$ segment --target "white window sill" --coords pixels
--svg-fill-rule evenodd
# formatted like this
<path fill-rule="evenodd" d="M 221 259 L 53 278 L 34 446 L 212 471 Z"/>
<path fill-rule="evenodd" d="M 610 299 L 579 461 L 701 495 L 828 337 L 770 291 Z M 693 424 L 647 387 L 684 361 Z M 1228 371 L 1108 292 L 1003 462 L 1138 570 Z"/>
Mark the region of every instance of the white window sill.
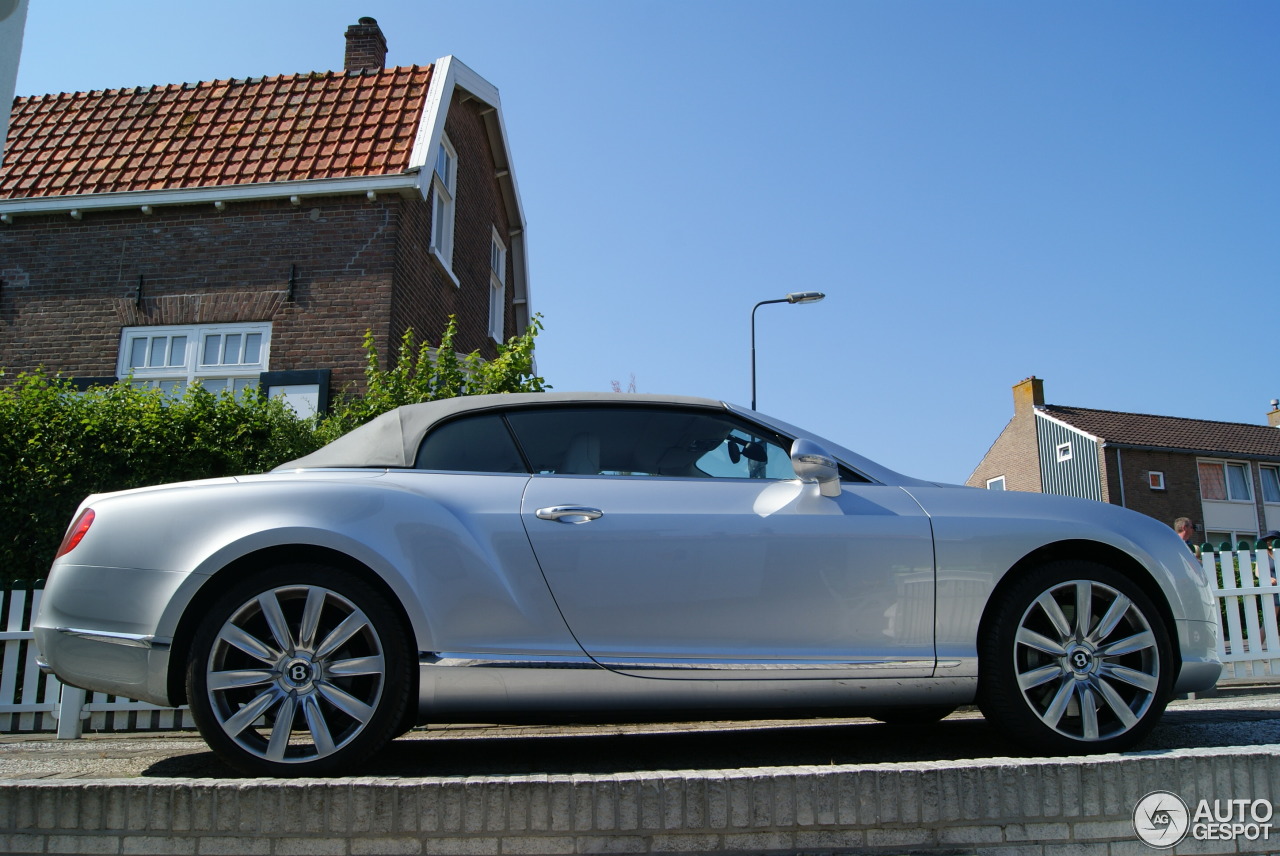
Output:
<path fill-rule="evenodd" d="M 454 286 L 460 288 L 460 280 L 453 272 L 450 265 L 433 245 L 430 249 L 430 253 L 436 260 L 452 282 Z"/>

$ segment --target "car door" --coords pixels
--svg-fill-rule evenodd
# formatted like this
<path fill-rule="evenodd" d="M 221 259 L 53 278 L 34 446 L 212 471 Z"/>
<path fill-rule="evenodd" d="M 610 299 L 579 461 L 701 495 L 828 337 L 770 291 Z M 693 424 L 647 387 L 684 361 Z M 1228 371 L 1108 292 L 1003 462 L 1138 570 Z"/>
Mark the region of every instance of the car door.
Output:
<path fill-rule="evenodd" d="M 507 417 L 534 470 L 522 501 L 521 517 L 549 588 L 579 644 L 598 662 L 621 671 L 680 678 L 707 676 L 792 677 L 805 670 L 840 671 L 865 677 L 926 675 L 932 672 L 934 595 L 932 541 L 928 519 L 912 499 L 895 486 L 848 482 L 838 498 L 821 497 L 816 485 L 802 485 L 792 477 L 787 438 L 722 411 L 647 406 L 512 411 Z"/>

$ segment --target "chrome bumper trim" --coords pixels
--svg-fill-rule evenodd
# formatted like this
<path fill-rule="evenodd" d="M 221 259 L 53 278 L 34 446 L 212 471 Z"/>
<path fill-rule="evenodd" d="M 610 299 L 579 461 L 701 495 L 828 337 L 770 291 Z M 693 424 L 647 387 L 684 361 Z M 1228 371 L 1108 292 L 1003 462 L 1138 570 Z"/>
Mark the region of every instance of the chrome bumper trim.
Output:
<path fill-rule="evenodd" d="M 105 631 L 99 631 L 67 627 L 58 627 L 54 630 L 61 634 L 77 638 L 120 645 L 128 647 L 135 647 L 147 649 L 166 650 L 171 646 L 171 640 L 158 638 L 153 636 Z"/>

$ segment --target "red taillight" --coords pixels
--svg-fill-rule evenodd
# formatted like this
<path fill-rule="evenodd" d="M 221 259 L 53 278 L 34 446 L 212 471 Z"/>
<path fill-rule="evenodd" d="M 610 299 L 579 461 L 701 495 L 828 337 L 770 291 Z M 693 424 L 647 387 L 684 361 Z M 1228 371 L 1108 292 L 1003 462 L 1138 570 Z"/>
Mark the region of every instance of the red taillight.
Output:
<path fill-rule="evenodd" d="M 95 512 L 91 509 L 85 509 L 76 519 L 69 528 L 54 558 L 60 558 L 75 548 L 81 541 L 87 533 L 95 518 Z"/>

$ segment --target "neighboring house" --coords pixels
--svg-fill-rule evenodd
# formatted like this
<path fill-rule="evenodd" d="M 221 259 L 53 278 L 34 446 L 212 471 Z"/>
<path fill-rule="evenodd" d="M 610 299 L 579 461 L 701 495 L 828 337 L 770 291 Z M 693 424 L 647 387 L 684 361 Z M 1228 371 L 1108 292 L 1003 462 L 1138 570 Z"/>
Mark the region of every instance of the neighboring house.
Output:
<path fill-rule="evenodd" d="M 427 66 L 384 68 L 387 47 L 376 20 L 364 18 L 347 30 L 346 70 L 16 98 L 0 182 L 0 368 L 12 374 L 43 367 L 88 385 L 131 375 L 135 382 L 174 389 L 196 379 L 212 390 L 260 385 L 287 394 L 303 412 L 364 378 L 363 333 L 371 329 L 385 362 L 407 327 L 435 342 L 451 314 L 458 320 L 457 348 L 492 357 L 497 343 L 523 331 L 529 323 L 524 221 L 496 88 L 451 56 Z"/>
<path fill-rule="evenodd" d="M 1042 379 L 1031 377 L 1013 386 L 1014 416 L 968 480 L 969 486 L 1060 494 L 1088 498 L 1126 506 L 1171 524 L 1179 517 L 1189 517 L 1197 524 L 1198 537 L 1213 544 L 1255 539 L 1261 532 L 1280 528 L 1280 411 L 1273 400 L 1268 426 L 1118 412 L 1045 404 Z"/>

